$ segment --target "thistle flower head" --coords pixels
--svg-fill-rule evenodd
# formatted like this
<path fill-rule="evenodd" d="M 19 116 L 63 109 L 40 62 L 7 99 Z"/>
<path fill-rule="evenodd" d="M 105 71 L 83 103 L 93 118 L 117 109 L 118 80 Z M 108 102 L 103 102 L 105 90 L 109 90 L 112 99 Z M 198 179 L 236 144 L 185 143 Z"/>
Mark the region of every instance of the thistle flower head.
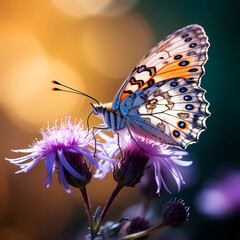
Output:
<path fill-rule="evenodd" d="M 123 139 L 121 138 L 119 143 L 116 137 L 112 138 L 100 132 L 99 136 L 106 141 L 105 148 L 108 153 L 111 157 L 116 158 L 120 153 L 120 147 L 123 152 L 127 150 L 129 156 L 133 152 L 135 152 L 137 147 L 141 152 L 142 150 L 142 155 L 148 156 L 149 160 L 147 160 L 153 164 L 154 170 L 155 180 L 157 184 L 157 193 L 161 193 L 160 192 L 162 185 L 170 193 L 171 193 L 167 185 L 165 180 L 164 175 L 170 175 L 175 181 L 177 185 L 179 192 L 181 188 L 181 185 L 185 183 L 183 179 L 182 175 L 179 169 L 179 166 L 189 166 L 193 163 L 190 161 L 185 161 L 181 160 L 183 156 L 187 155 L 187 152 L 183 151 L 175 150 L 171 149 L 166 145 L 147 139 L 138 136 L 134 136 L 134 139 L 131 137 Z"/>
<path fill-rule="evenodd" d="M 10 162 L 20 167 L 21 169 L 15 173 L 27 172 L 37 164 L 41 160 L 45 158 L 45 163 L 47 174 L 45 180 L 47 178 L 46 187 L 49 187 L 52 181 L 52 174 L 57 168 L 60 182 L 68 193 L 72 193 L 68 184 L 76 187 L 80 187 L 86 185 L 90 181 L 92 174 L 86 161 L 89 161 L 93 166 L 102 171 L 108 171 L 109 169 L 105 166 L 99 165 L 99 162 L 93 157 L 94 151 L 90 147 L 95 147 L 95 142 L 92 138 L 91 131 L 88 135 L 83 129 L 83 126 L 81 120 L 77 123 L 71 124 L 70 117 L 63 120 L 62 119 L 59 127 L 56 120 L 54 127 L 50 128 L 49 125 L 46 130 L 42 129 L 40 132 L 43 138 L 41 141 L 36 140 L 34 144 L 29 149 L 11 150 L 14 152 L 25 153 L 25 156 L 13 159 L 5 158 Z M 106 159 L 105 155 L 97 152 L 97 157 L 101 157 L 101 159 Z M 98 146 L 103 149 L 102 145 L 98 143 Z"/>
<path fill-rule="evenodd" d="M 166 225 L 173 227 L 176 227 L 181 225 L 187 221 L 188 221 L 189 213 L 189 207 L 185 206 L 185 204 L 183 200 L 178 200 L 174 199 L 167 203 L 163 206 L 163 210 L 162 217 L 165 224 Z"/>
<path fill-rule="evenodd" d="M 129 186 L 133 187 L 138 183 L 139 183 L 144 173 L 147 168 L 146 166 L 148 162 L 149 158 L 148 157 L 136 144 L 136 143 L 131 142 L 124 150 L 120 155 L 120 160 L 114 163 L 113 176 L 116 181 L 122 186 Z"/>

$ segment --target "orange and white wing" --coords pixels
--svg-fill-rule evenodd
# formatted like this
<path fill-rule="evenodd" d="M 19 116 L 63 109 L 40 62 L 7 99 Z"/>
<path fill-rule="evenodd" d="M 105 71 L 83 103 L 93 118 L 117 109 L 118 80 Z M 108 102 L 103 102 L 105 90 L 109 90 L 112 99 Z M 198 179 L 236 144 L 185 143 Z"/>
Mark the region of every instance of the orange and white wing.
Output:
<path fill-rule="evenodd" d="M 124 99 L 131 94 L 137 91 L 145 88 L 151 85 L 168 79 L 177 78 L 182 78 L 199 83 L 202 75 L 204 74 L 204 65 L 207 60 L 207 52 L 209 45 L 208 39 L 203 28 L 198 25 L 190 25 L 179 30 L 168 36 L 157 44 L 154 48 L 150 50 L 133 70 L 123 84 L 115 97 L 112 107 L 114 111 L 119 108 L 119 106 Z"/>

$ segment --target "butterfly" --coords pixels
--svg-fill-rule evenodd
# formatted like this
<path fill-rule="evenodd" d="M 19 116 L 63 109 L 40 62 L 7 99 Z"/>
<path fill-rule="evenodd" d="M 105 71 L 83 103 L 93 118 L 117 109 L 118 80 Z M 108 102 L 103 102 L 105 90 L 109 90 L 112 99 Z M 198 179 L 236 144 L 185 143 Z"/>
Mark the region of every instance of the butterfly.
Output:
<path fill-rule="evenodd" d="M 161 41 L 146 54 L 131 72 L 120 88 L 112 103 L 102 104 L 92 97 L 81 92 L 80 93 L 91 98 L 97 102 L 97 104 L 91 104 L 92 112 L 105 122 L 94 129 L 106 129 L 121 135 L 127 130 L 129 134 L 133 137 L 133 133 L 146 138 L 170 145 L 176 146 L 184 149 L 190 144 L 198 141 L 200 133 L 206 128 L 205 119 L 210 116 L 208 109 L 209 104 L 205 99 L 205 90 L 200 87 L 200 81 L 205 71 L 204 66 L 208 58 L 207 53 L 210 44 L 204 30 L 200 25 L 193 24 L 176 31 Z"/>

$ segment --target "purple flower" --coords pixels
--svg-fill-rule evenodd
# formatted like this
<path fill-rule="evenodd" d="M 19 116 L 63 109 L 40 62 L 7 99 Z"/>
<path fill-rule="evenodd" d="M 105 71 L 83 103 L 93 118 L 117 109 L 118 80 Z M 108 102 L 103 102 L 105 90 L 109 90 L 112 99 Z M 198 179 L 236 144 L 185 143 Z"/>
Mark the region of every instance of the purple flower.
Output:
<path fill-rule="evenodd" d="M 116 161 L 114 165 L 113 171 L 113 175 L 114 179 L 118 182 L 119 186 L 129 186 L 133 187 L 140 182 L 141 179 L 144 174 L 148 168 L 147 166 L 149 159 L 149 157 L 144 153 L 140 147 L 139 148 L 133 140 L 124 150 L 120 155 L 119 161 Z"/>
<path fill-rule="evenodd" d="M 92 137 L 92 133 L 87 134 L 87 131 L 83 131 L 83 126 L 81 120 L 77 123 L 72 124 L 69 117 L 64 120 L 61 120 L 60 126 L 58 126 L 56 121 L 54 126 L 50 129 L 48 125 L 47 130 L 41 129 L 40 133 L 42 134 L 43 139 L 39 141 L 37 140 L 29 149 L 11 150 L 14 152 L 25 153 L 25 156 L 13 159 L 4 158 L 22 169 L 15 173 L 27 172 L 37 164 L 41 160 L 45 158 L 45 163 L 47 174 L 45 179 L 47 179 L 46 186 L 48 188 L 52 181 L 52 174 L 57 168 L 60 182 L 68 193 L 72 193 L 68 185 L 69 184 L 73 186 L 86 184 L 90 181 L 92 173 L 89 169 L 89 165 L 85 164 L 87 160 L 100 171 L 107 171 L 111 170 L 106 165 L 99 165 L 99 163 L 93 156 L 95 151 L 88 147 L 95 147 L 95 142 Z M 104 160 L 109 159 L 103 154 L 97 152 L 96 156 Z M 102 144 L 98 143 L 97 145 L 102 152 L 103 148 Z"/>
<path fill-rule="evenodd" d="M 177 185 L 179 192 L 181 188 L 181 184 L 185 183 L 183 179 L 182 175 L 178 167 L 181 166 L 190 166 L 192 163 L 192 161 L 185 161 L 181 160 L 183 156 L 187 155 L 187 152 L 183 151 L 170 149 L 168 146 L 151 140 L 136 136 L 134 140 L 130 137 L 124 139 L 122 138 L 118 139 L 120 140 L 119 144 L 118 143 L 117 137 L 112 138 L 101 132 L 100 131 L 99 136 L 106 141 L 105 145 L 104 145 L 107 152 L 111 157 L 115 158 L 119 155 L 120 151 L 119 145 L 120 145 L 121 149 L 128 149 L 131 151 L 135 151 L 135 148 L 140 148 L 144 151 L 144 155 L 148 156 L 149 160 L 152 164 L 154 168 L 155 174 L 155 180 L 157 184 L 157 193 L 160 193 L 161 188 L 162 184 L 166 190 L 171 193 L 166 183 L 165 179 L 162 175 L 170 175 L 175 181 Z M 106 162 L 106 167 L 109 166 L 109 162 Z M 97 176 L 99 176 L 98 173 L 97 171 Z"/>

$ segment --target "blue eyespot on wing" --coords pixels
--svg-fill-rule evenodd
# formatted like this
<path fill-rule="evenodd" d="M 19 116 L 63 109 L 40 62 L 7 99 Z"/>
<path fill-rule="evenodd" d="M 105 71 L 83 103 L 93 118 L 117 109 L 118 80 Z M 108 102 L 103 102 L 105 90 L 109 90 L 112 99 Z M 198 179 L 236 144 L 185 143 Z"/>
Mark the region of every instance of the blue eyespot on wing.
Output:
<path fill-rule="evenodd" d="M 166 144 L 178 146 L 184 149 L 190 144 L 198 141 L 200 133 L 206 128 L 205 120 L 210 116 L 208 109 L 209 103 L 206 101 L 204 96 L 205 92 L 195 81 L 191 81 L 181 78 L 173 78 L 155 84 L 134 93 L 125 98 L 120 106 L 120 110 L 123 111 L 126 118 L 132 130 L 150 139 L 154 139 Z M 128 103 L 125 106 L 124 103 Z"/>

